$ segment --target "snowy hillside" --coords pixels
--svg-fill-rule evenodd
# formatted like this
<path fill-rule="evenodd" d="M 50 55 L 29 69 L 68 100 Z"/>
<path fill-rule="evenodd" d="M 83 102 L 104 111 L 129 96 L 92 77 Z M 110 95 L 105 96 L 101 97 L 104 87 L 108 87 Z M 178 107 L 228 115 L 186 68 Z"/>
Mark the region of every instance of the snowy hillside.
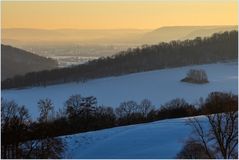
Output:
<path fill-rule="evenodd" d="M 183 98 L 189 102 L 194 103 L 201 97 L 206 97 L 211 91 L 223 91 L 232 92 L 237 94 L 237 83 L 238 79 L 237 62 L 231 62 L 229 63 L 222 63 L 202 65 L 189 66 L 171 69 L 167 69 L 145 72 L 138 73 L 116 77 L 113 77 L 91 80 L 85 83 L 72 83 L 42 87 L 38 87 L 23 89 L 2 90 L 2 97 L 10 100 L 14 100 L 19 104 L 26 105 L 33 117 L 38 116 L 37 103 L 39 99 L 48 97 L 53 100 L 56 108 L 62 108 L 65 101 L 73 94 L 80 94 L 84 96 L 96 96 L 99 105 L 103 104 L 108 106 L 117 107 L 122 101 L 131 100 L 138 102 L 147 97 L 154 105 L 159 106 L 162 104 L 175 98 Z M 207 84 L 199 85 L 180 82 L 181 79 L 184 78 L 189 69 L 197 69 L 203 69 L 207 72 L 208 78 L 210 82 Z"/>
<path fill-rule="evenodd" d="M 190 135 L 192 131 L 192 127 L 186 124 L 186 118 L 181 118 L 179 119 L 175 119 L 159 121 L 149 123 L 134 125 L 119 127 L 108 129 L 91 132 L 82 133 L 69 136 L 64 136 L 67 145 L 67 149 L 65 153 L 65 158 L 131 158 L 137 159 L 142 158 L 175 158 L 177 154 L 181 149 L 185 141 Z M 201 117 L 200 121 L 207 121 Z"/>

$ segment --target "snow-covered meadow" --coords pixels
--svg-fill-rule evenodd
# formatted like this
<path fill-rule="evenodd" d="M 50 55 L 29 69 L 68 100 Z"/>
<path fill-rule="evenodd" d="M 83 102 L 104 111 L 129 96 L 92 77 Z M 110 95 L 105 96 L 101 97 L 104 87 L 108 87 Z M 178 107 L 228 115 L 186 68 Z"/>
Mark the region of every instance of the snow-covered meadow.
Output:
<path fill-rule="evenodd" d="M 238 80 L 237 61 L 234 62 L 211 64 L 189 66 L 176 68 L 151 71 L 131 74 L 122 76 L 97 79 L 88 81 L 84 83 L 72 83 L 48 86 L 46 87 L 37 87 L 21 89 L 2 90 L 1 96 L 9 100 L 15 100 L 18 104 L 25 105 L 29 110 L 30 114 L 34 117 L 38 116 L 37 102 L 43 98 L 50 98 L 53 102 L 56 108 L 56 110 L 63 107 L 65 101 L 73 94 L 80 94 L 84 96 L 96 96 L 99 105 L 104 105 L 116 107 L 123 101 L 132 100 L 139 102 L 145 98 L 151 100 L 154 105 L 158 106 L 175 98 L 182 98 L 191 103 L 196 103 L 200 97 L 206 97 L 211 91 L 220 91 L 231 92 L 237 94 L 238 90 L 237 84 Z M 184 77 L 189 69 L 204 69 L 207 73 L 210 83 L 201 85 L 179 82 Z"/>
<path fill-rule="evenodd" d="M 181 118 L 175 119 L 165 120 L 142 124 L 132 125 L 107 129 L 91 132 L 82 133 L 68 136 L 64 136 L 62 137 L 65 141 L 67 145 L 67 148 L 64 154 L 64 158 L 78 158 L 89 159 L 87 158 L 96 159 L 103 159 L 114 158 L 129 159 L 131 158 L 136 159 L 140 159 L 144 158 L 149 159 L 153 158 L 154 159 L 162 158 L 166 159 L 171 158 L 171 159 L 176 157 L 177 153 L 179 153 L 186 140 L 191 136 L 192 131 L 192 127 L 186 123 L 188 118 Z M 206 118 L 200 117 L 200 121 L 206 124 Z"/>

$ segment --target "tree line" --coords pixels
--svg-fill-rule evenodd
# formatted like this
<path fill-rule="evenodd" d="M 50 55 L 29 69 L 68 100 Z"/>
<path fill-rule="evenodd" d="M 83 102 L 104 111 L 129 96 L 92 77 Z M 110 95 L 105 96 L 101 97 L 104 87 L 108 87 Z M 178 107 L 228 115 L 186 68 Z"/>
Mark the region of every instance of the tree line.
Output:
<path fill-rule="evenodd" d="M 23 76 L 16 76 L 13 78 L 2 81 L 2 89 L 36 86 L 44 86 L 54 84 L 70 82 L 84 82 L 90 79 L 99 78 L 99 77 L 116 76 L 132 73 L 166 68 L 170 68 L 195 64 L 213 63 L 215 62 L 233 59 L 237 59 L 238 55 L 238 31 L 229 31 L 231 32 L 216 33 L 209 37 L 202 38 L 198 37 L 192 40 L 176 41 L 172 41 L 168 43 L 163 42 L 156 45 L 143 45 L 143 46 L 123 51 L 115 55 L 106 57 L 102 57 L 74 67 L 55 69 L 29 73 Z"/>
<path fill-rule="evenodd" d="M 48 124 L 50 115 L 49 115 L 53 108 L 52 109 L 48 101 L 39 101 L 38 107 L 40 111 L 40 115 L 38 119 L 33 122 L 30 117 L 29 113 L 25 106 L 20 106 L 13 101 L 9 101 L 2 99 L 1 102 L 1 158 L 6 159 L 37 159 L 41 158 L 43 159 L 52 158 L 56 159 L 61 158 L 65 147 L 64 142 L 59 138 L 49 136 L 51 131 Z M 38 127 L 34 127 L 36 123 Z"/>
<path fill-rule="evenodd" d="M 96 98 L 92 96 L 88 97 L 84 97 L 78 94 L 70 96 L 68 100 L 65 103 L 64 108 L 56 112 L 52 101 L 48 98 L 39 100 L 38 105 L 40 113 L 36 121 L 31 120 L 29 113 L 25 106 L 20 106 L 13 101 L 9 101 L 2 99 L 1 122 L 1 154 L 2 158 L 60 158 L 64 152 L 65 145 L 61 138 L 56 138 L 59 136 L 108 128 L 132 124 L 143 123 L 159 120 L 174 118 L 202 115 L 208 115 L 218 113 L 233 111 L 237 111 L 238 101 L 237 95 L 231 93 L 211 92 L 205 100 L 201 99 L 199 104 L 195 105 L 187 103 L 184 99 L 174 99 L 164 104 L 157 108 L 147 99 L 142 100 L 138 105 L 135 101 L 126 101 L 121 103 L 118 107 L 114 109 L 108 106 L 98 106 Z"/>

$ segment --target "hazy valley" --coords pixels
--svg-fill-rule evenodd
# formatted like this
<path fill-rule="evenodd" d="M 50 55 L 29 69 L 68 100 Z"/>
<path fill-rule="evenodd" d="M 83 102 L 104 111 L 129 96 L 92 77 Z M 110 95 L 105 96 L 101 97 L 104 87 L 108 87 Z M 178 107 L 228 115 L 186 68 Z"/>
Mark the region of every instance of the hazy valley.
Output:
<path fill-rule="evenodd" d="M 157 44 L 161 42 L 168 42 L 174 40 L 178 40 L 193 39 L 197 37 L 206 37 L 210 36 L 214 33 L 222 32 L 226 31 L 237 30 L 237 26 L 175 26 L 170 27 L 163 27 L 153 30 L 128 29 L 116 30 L 88 30 L 66 29 L 53 30 L 31 29 L 2 29 L 2 43 L 5 44 L 20 48 L 38 55 L 55 59 L 60 63 L 59 67 L 69 66 L 83 63 L 88 60 L 98 58 L 104 56 L 110 56 L 126 50 L 129 48 L 135 48 L 144 45 L 148 45 Z"/>
<path fill-rule="evenodd" d="M 153 1 L 1 1 L 1 155 L 1 159 L 238 159 L 238 3 L 233 0 L 214 1 L 208 0 L 203 0 L 180 1 L 176 0 L 164 1 L 159 0 Z"/>

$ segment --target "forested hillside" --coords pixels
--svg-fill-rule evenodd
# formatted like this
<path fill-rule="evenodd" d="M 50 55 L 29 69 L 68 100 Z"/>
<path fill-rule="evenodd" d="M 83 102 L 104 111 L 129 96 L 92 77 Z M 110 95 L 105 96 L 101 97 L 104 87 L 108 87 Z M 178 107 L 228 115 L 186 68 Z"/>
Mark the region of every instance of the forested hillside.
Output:
<path fill-rule="evenodd" d="M 69 68 L 56 69 L 49 71 L 44 71 L 29 73 L 24 76 L 20 76 L 10 79 L 8 79 L 2 82 L 2 89 L 30 86 L 46 85 L 76 81 L 77 82 L 102 77 L 115 76 L 132 73 L 166 68 L 170 68 L 195 64 L 199 64 L 210 63 L 232 59 L 236 59 L 238 55 L 238 31 L 230 31 L 232 32 L 217 33 L 210 37 L 202 38 L 198 37 L 193 40 L 177 41 L 172 41 L 168 43 L 158 43 L 160 44 L 150 46 L 146 45 L 138 48 L 130 49 L 110 57 L 103 57 L 99 59 L 91 61 L 85 64 Z"/>
<path fill-rule="evenodd" d="M 1 66 L 2 68 L 1 77 L 3 80 L 17 75 L 23 75 L 27 73 L 28 72 L 38 71 L 43 70 L 57 68 L 57 61 L 54 60 L 49 58 L 42 57 L 32 53 L 28 52 L 24 50 L 5 45 L 1 45 Z"/>

